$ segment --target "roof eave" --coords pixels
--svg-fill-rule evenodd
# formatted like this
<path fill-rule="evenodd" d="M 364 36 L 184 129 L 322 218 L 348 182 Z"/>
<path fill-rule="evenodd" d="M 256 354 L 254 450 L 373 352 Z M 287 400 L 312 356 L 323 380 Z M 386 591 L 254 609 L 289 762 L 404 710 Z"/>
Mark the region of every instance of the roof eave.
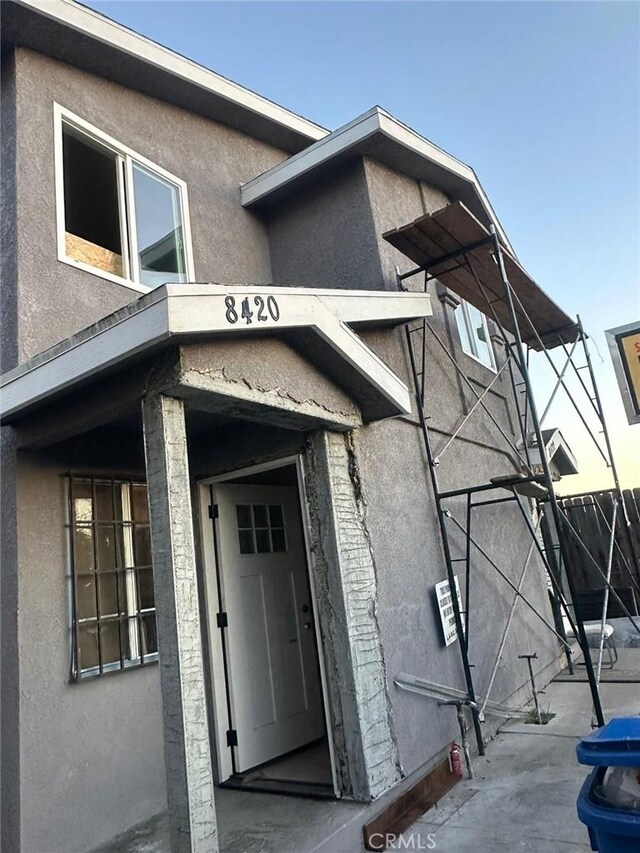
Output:
<path fill-rule="evenodd" d="M 74 66 L 219 121 L 288 151 L 299 151 L 328 134 L 325 129 L 157 43 L 72 0 L 6 0 L 2 4 L 2 44 L 17 44 L 32 49 Z"/>
<path fill-rule="evenodd" d="M 285 161 L 242 185 L 241 190 L 241 203 L 248 208 L 273 205 L 295 189 L 300 181 L 335 165 L 347 157 L 370 156 L 402 171 L 407 169 L 407 163 L 402 162 L 403 153 L 413 157 L 412 176 L 441 188 L 452 201 L 462 200 L 487 224 L 495 224 L 503 242 L 513 253 L 513 249 L 485 192 L 473 169 L 423 137 L 379 107 L 375 107 L 334 131 Z M 388 142 L 388 151 L 382 155 L 379 149 L 374 153 L 374 145 L 381 139 Z M 416 167 L 418 163 L 423 163 L 423 169 Z"/>

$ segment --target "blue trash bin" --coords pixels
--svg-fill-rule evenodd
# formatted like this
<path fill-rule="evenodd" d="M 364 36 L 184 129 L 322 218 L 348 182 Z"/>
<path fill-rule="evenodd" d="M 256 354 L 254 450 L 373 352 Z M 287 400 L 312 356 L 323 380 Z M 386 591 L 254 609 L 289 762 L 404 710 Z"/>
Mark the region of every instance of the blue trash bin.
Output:
<path fill-rule="evenodd" d="M 622 717 L 612 719 L 609 723 L 580 740 L 576 748 L 579 763 L 594 767 L 582 786 L 577 803 L 578 816 L 588 829 L 592 849 L 601 853 L 640 853 L 640 796 L 636 797 L 637 774 L 640 774 L 640 717 Z M 622 780 L 626 788 L 615 787 Z"/>

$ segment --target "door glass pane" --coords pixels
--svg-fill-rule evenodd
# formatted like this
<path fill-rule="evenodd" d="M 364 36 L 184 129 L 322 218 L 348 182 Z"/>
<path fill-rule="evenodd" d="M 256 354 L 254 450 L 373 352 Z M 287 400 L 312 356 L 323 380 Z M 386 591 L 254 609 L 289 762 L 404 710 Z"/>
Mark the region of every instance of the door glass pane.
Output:
<path fill-rule="evenodd" d="M 263 505 L 253 505 L 253 510 L 255 523 L 255 527 L 259 528 L 262 527 L 268 527 L 267 511 L 267 507 Z"/>
<path fill-rule="evenodd" d="M 251 528 L 253 525 L 250 505 L 237 505 L 236 507 L 237 519 L 239 528 Z"/>
<path fill-rule="evenodd" d="M 272 541 L 273 545 L 273 552 L 282 552 L 286 551 L 286 546 L 284 530 L 276 528 L 271 530 Z"/>
<path fill-rule="evenodd" d="M 271 550 L 271 545 L 270 541 L 269 530 L 267 529 L 263 530 L 259 529 L 255 531 L 256 535 L 257 553 L 269 553 Z"/>
<path fill-rule="evenodd" d="M 255 553 L 255 548 L 252 530 L 239 530 L 239 545 L 241 554 L 251 554 Z"/>
<path fill-rule="evenodd" d="M 121 230 L 118 198 L 117 155 L 113 152 L 71 127 L 63 127 L 63 159 L 65 222 L 65 250 L 67 256 L 96 268 L 119 276 L 123 275 Z"/>
<path fill-rule="evenodd" d="M 150 287 L 156 287 L 168 282 L 186 282 L 185 262 L 179 192 L 178 188 L 134 163 L 133 168 L 134 198 L 139 261 L 140 265 L 140 282 Z"/>

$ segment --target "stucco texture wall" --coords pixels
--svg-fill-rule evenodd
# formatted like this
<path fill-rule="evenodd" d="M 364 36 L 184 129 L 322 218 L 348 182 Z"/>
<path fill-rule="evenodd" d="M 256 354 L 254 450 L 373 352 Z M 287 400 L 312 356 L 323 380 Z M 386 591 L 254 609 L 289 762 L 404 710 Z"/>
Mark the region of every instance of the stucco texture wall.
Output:
<path fill-rule="evenodd" d="M 247 389 L 255 394 L 255 400 L 267 404 L 271 401 L 280 406 L 290 404 L 302 413 L 306 410 L 315 415 L 324 411 L 329 416 L 336 414 L 355 423 L 360 421 L 359 411 L 351 399 L 324 376 L 320 370 L 309 362 L 284 341 L 276 339 L 217 341 L 181 347 L 181 366 L 186 382 L 193 376 L 209 380 L 211 387 L 232 398 L 239 386 L 245 394 Z"/>
<path fill-rule="evenodd" d="M 367 509 L 366 520 L 378 575 L 378 614 L 395 731 L 404 773 L 409 773 L 428 761 L 457 734 L 456 714 L 433 701 L 398 690 L 392 680 L 403 671 L 449 687 L 465 688 L 458 644 L 445 648 L 432 587 L 447 578 L 434 500 L 415 411 L 412 418 L 381 422 L 356 431 L 354 442 Z M 414 265 L 381 239 L 382 233 L 447 204 L 445 195 L 367 159 L 365 169 L 385 288 L 395 288 L 395 268 L 409 269 Z M 506 583 L 477 552 L 472 562 L 470 638 L 474 680 L 478 693 L 484 696 L 513 594 Z M 494 476 L 515 472 L 514 454 L 485 413 L 475 414 L 437 468 L 441 489 L 484 483 Z M 427 333 L 426 406 L 436 454 L 476 399 L 431 333 Z M 503 700 L 527 685 L 527 665 L 517 655 L 538 651 L 540 668 L 556 665 L 559 649 L 555 636 L 520 602 L 492 692 L 493 700 Z M 516 507 L 475 509 L 473 536 L 515 584 L 532 541 Z M 430 285 L 434 315 L 429 322 L 479 395 L 496 375 L 462 352 L 451 303 L 439 300 L 434 284 Z M 487 405 L 507 435 L 514 441 L 515 414 L 508 377 L 501 377 L 487 396 Z M 363 337 L 410 384 L 401 338 L 370 332 Z M 542 567 L 534 554 L 522 592 L 552 622 Z M 463 556 L 461 539 L 453 522 L 449 522 L 455 558 Z M 455 499 L 449 505 L 457 520 L 465 522 L 465 503 Z M 465 593 L 463 563 L 458 570 L 463 597 Z M 495 728 L 496 718 L 487 718 L 487 735 Z M 423 277 L 418 275 L 409 286 L 423 287 Z M 525 700 L 525 691 L 515 698 Z"/>
<path fill-rule="evenodd" d="M 291 286 L 310 286 L 343 288 L 384 289 L 364 168 L 362 160 L 357 159 L 342 164 L 329 175 L 320 176 L 266 215 L 271 253 L 273 277 L 275 283 Z"/>
<path fill-rule="evenodd" d="M 43 456 L 23 453 L 19 455 L 18 472 L 19 637 L 20 677 L 21 849 L 26 853 L 84 853 L 117 834 L 166 808 L 161 696 L 157 666 L 113 674 L 75 684 L 69 683 L 70 659 L 70 597 L 63 467 L 46 462 Z"/>
<path fill-rule="evenodd" d="M 4 371 L 17 361 L 17 291 L 15 285 L 17 276 L 16 267 L 16 184 L 15 180 L 16 158 L 16 102 L 14 53 L 8 53 L 2 56 L 0 72 L 2 84 L 1 88 L 0 123 L 0 148 L 2 168 L 0 170 L 0 279 L 2 283 L 0 290 L 0 308 L 2 320 L 2 333 L 0 337 L 0 370 Z"/>
<path fill-rule="evenodd" d="M 15 356 L 20 362 L 137 298 L 137 292 L 57 261 L 54 173 L 54 101 L 186 182 L 188 189 L 196 279 L 202 281 L 271 283 L 271 268 L 265 227 L 254 215 L 245 211 L 239 203 L 239 185 L 283 160 L 287 154 L 229 128 L 83 72 L 21 47 L 16 52 L 17 158 L 17 311 L 19 318 Z"/>

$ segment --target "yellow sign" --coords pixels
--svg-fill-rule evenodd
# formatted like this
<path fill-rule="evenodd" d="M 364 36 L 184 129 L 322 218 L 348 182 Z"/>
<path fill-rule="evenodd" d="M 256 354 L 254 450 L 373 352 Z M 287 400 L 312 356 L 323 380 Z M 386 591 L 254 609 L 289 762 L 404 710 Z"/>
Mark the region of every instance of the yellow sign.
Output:
<path fill-rule="evenodd" d="M 640 415 L 640 331 L 618 337 L 618 345 L 620 349 L 632 396 L 635 409 Z"/>
<path fill-rule="evenodd" d="M 640 423 L 640 321 L 609 330 L 605 332 L 628 420 L 630 424 Z"/>

